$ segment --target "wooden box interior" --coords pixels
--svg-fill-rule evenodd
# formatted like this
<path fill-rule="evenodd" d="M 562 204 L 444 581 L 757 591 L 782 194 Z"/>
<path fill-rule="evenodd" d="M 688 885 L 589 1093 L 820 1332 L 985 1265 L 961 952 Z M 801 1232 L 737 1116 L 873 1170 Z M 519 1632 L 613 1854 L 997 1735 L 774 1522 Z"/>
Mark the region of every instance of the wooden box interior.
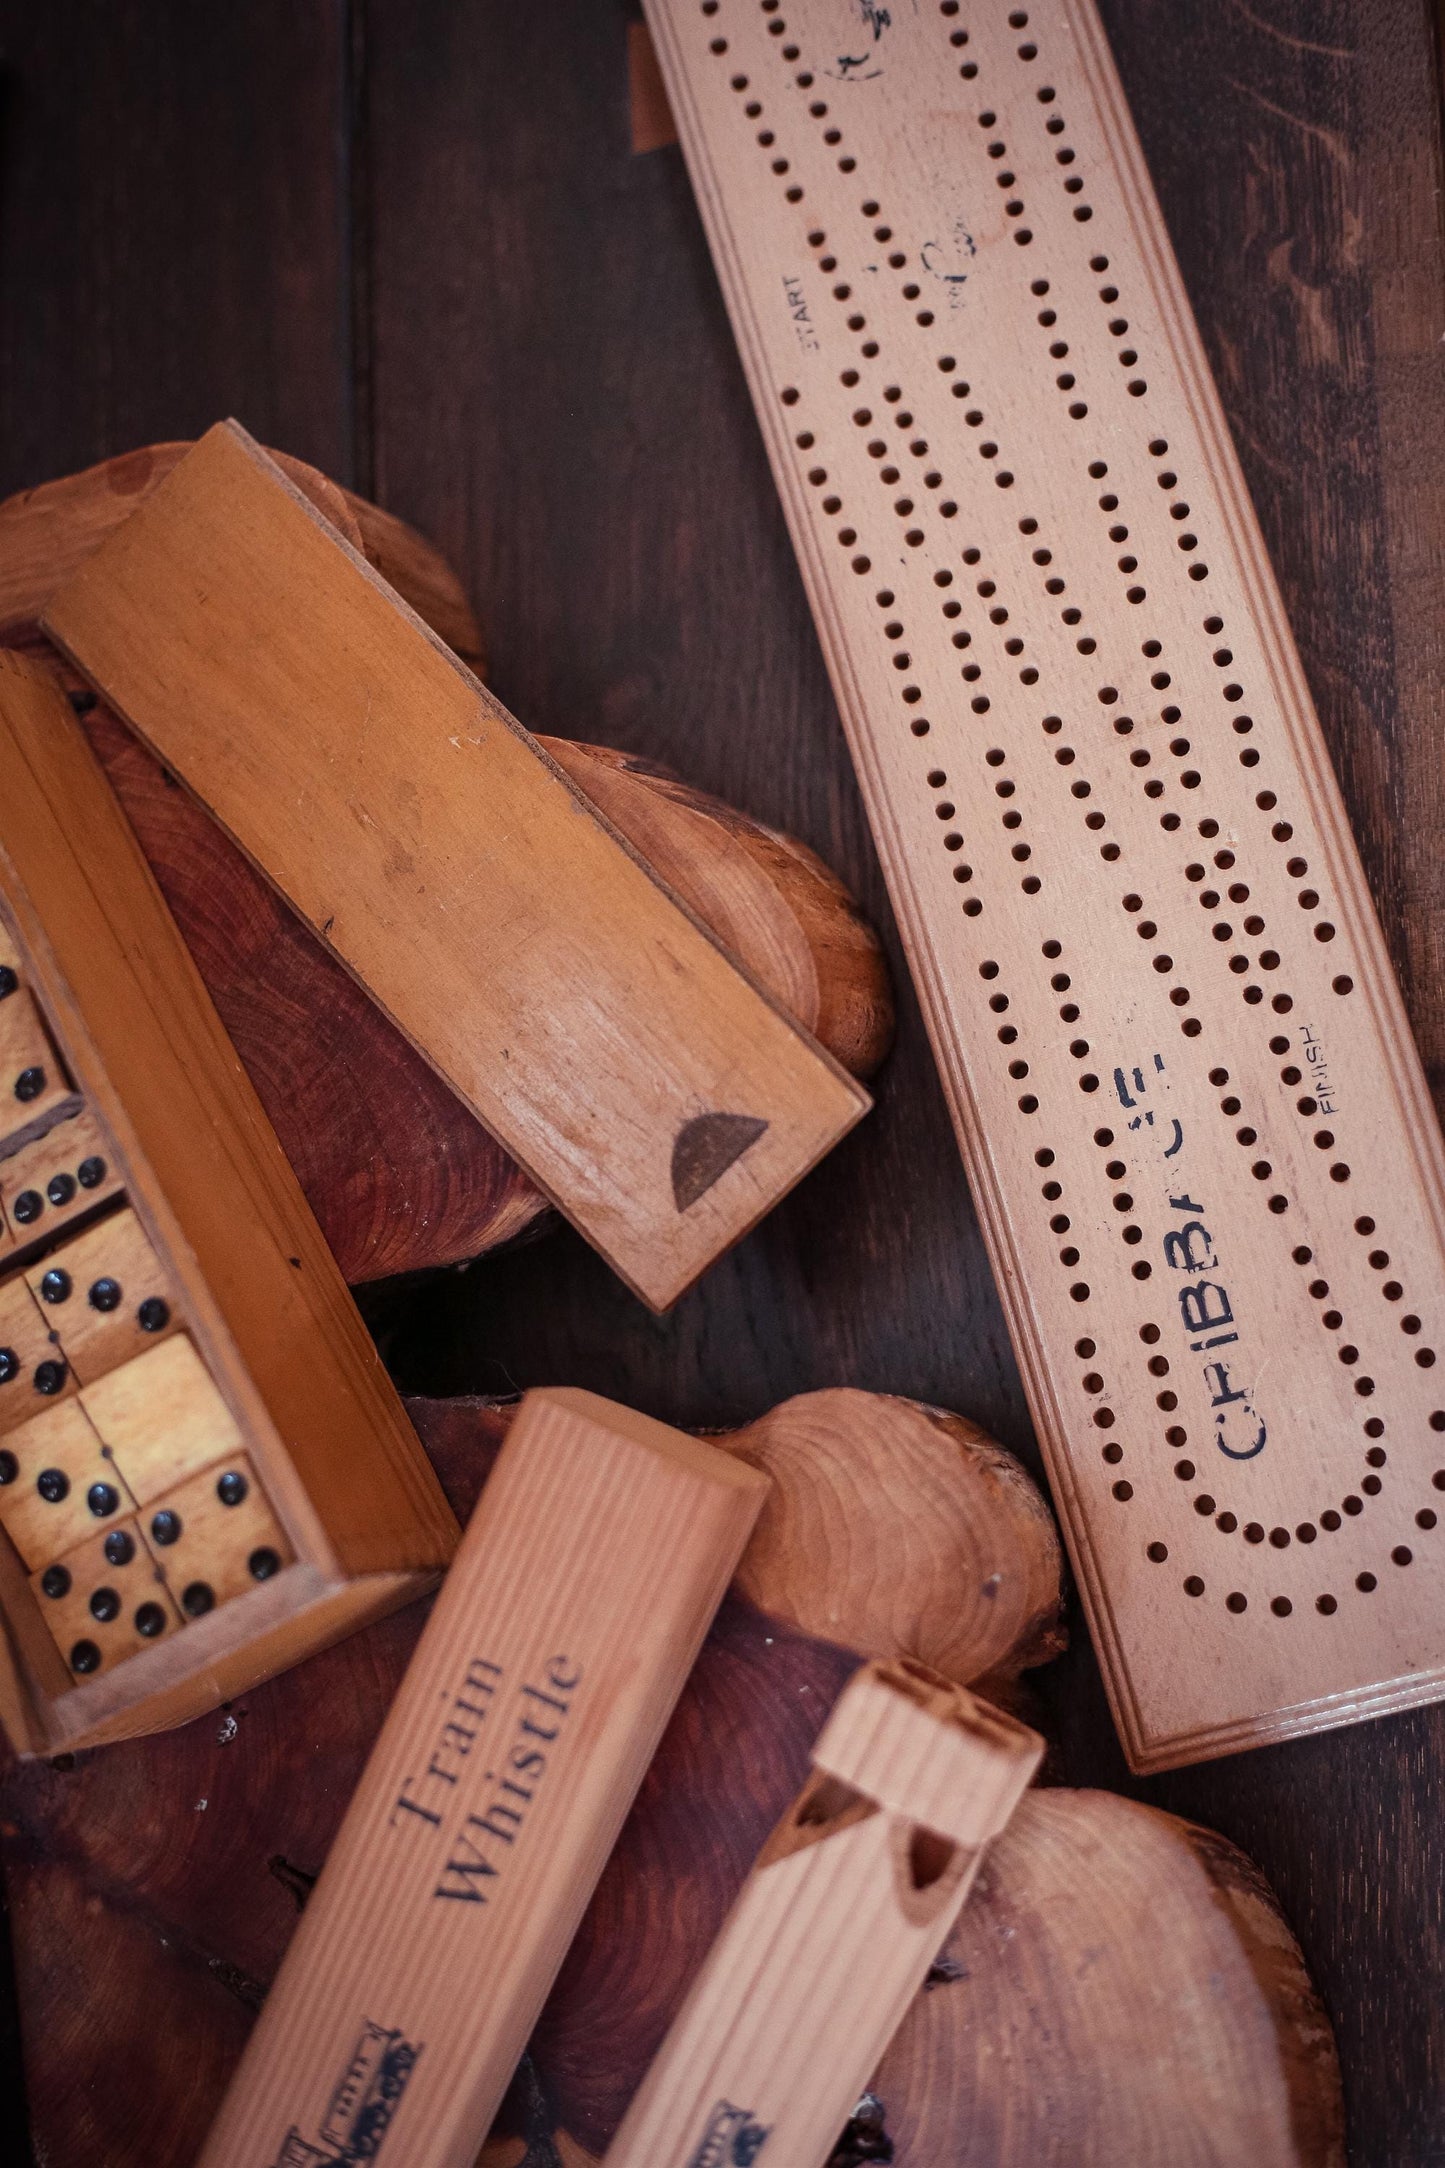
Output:
<path fill-rule="evenodd" d="M 73 1680 L 38 1611 L 19 1550 L 0 1530 L 0 1721 L 21 1753 L 50 1753 L 178 1725 L 425 1590 L 451 1555 L 457 1526 L 112 795 L 65 702 L 39 668 L 7 659 L 0 671 L 0 769 L 7 769 L 0 829 L 0 929 L 75 1093 L 48 1109 L 52 1125 L 85 1107 L 179 1303 L 182 1325 L 227 1410 L 294 1555 L 276 1574 L 90 1678 Z M 136 966 L 113 1011 L 127 1020 L 124 1045 L 111 1036 L 108 1062 L 90 1025 L 97 986 L 77 984 L 89 970 L 121 975 Z M 176 1152 L 165 1169 L 148 1148 L 168 1060 L 193 1088 L 193 1104 L 175 1103 Z M 56 917 L 54 897 L 84 862 L 87 909 L 99 903 L 118 945 L 109 957 L 84 940 L 88 916 Z M 9 1251 L 6 1278 L 109 1214 L 104 1204 Z M 77 860 L 59 864 L 43 815 L 28 819 L 51 792 L 76 809 Z M 4 1156 L 45 1129 L 45 1117 L 5 1139 Z M 216 1225 L 239 1255 L 232 1268 L 216 1246 Z M 35 794 L 26 791 L 17 757 L 30 764 Z"/>

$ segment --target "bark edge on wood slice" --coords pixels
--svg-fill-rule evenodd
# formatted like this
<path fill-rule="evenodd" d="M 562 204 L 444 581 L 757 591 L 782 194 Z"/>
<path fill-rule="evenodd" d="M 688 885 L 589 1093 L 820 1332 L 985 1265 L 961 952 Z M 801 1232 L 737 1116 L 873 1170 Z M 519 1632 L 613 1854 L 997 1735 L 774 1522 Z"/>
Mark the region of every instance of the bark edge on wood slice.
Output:
<path fill-rule="evenodd" d="M 1003 1700 L 1005 1683 L 1062 1651 L 1066 1639 L 1059 1611 L 1063 1555 L 1051 1511 L 1020 1463 L 965 1417 L 899 1397 L 837 1387 L 796 1396 L 720 1442 L 773 1477 L 774 1486 L 736 1576 L 737 1589 L 759 1608 L 804 1632 L 878 1659 L 904 1654 Z"/>
<path fill-rule="evenodd" d="M 1204 2168 L 1245 2161 L 1253 2168 L 1344 2168 L 1343 2113 L 1338 2061 L 1331 2026 L 1277 1901 L 1254 1865 L 1224 1837 L 1151 1807 L 1100 1791 L 1044 1790 L 1027 1797 L 985 1861 L 971 1902 L 944 1947 L 932 1987 L 914 2003 L 880 2068 L 874 2084 L 899 2160 L 941 2160 L 967 2129 L 969 2162 L 979 2168 Z"/>
<path fill-rule="evenodd" d="M 43 1762 L 11 1768 L 0 1794 L 34 2129 L 52 2157 L 82 2168 L 189 2168 L 296 1921 L 296 1895 L 321 1865 L 426 1616 L 417 1604 L 243 1697 L 223 1716 L 59 1768 Z M 953 1433 L 907 1403 L 846 1391 L 803 1397 L 780 1408 L 771 1445 L 766 1418 L 735 1436 L 791 1502 L 784 1524 L 764 1534 L 743 1595 L 735 1584 L 706 1643 L 533 2039 L 551 2121 L 606 2140 L 759 1847 L 803 1779 L 815 1733 L 843 1684 L 869 1654 L 915 1655 L 920 1638 L 937 1651 L 949 1637 L 917 1634 L 908 1618 L 890 1640 L 881 1601 L 862 1647 L 795 1625 L 806 1554 L 819 1577 L 853 1578 L 859 1561 L 848 1549 L 790 1543 L 790 1530 L 815 1528 L 824 1512 L 869 1514 L 868 1553 L 944 1592 L 962 1555 L 1004 1573 L 1028 1552 L 1029 1611 L 1057 1612 L 1059 1551 L 1045 1509 L 1021 1468 L 1009 1484 L 981 1453 L 961 1453 Z M 455 1511 L 469 1514 L 516 1410 L 490 1402 L 412 1400 L 407 1405 Z M 990 1616 L 977 1639 L 953 1633 L 950 1672 L 1005 1671 L 1022 1651 L 1003 1644 Z M 901 1429 L 916 1490 L 881 1475 L 870 1493 L 858 1470 Z M 819 1437 L 827 1420 L 856 1434 L 814 1468 L 799 1443 L 802 1424 Z M 145 1979 L 143 2002 L 108 1992 L 119 1975 Z M 810 1614 L 842 1618 L 841 1606 L 820 1587 Z M 296 1741 L 307 1741 L 307 1781 L 296 1782 Z M 525 2080 L 512 2101 L 512 2126 L 526 2119 Z M 163 2140 L 154 2122 L 157 2101 L 167 2102 Z"/>
<path fill-rule="evenodd" d="M 33 621 L 51 593 L 155 488 L 190 446 L 173 442 L 144 448 L 0 503 L 0 641 L 46 656 L 85 707 L 84 722 L 347 1280 L 355 1283 L 472 1259 L 544 1224 L 552 1208 L 514 1161 L 462 1105 L 222 832 L 41 638 Z M 893 1033 L 892 993 L 881 945 L 842 884 L 812 851 L 635 755 L 544 737 L 543 748 L 757 980 L 857 1078 L 867 1078 L 885 1058 Z M 481 662 L 481 633 L 446 562 L 412 530 L 298 462 L 276 454 L 288 476 L 465 659 Z"/>
<path fill-rule="evenodd" d="M 16 494 L 0 503 L 0 643 L 8 644 L 37 624 L 50 599 L 92 553 L 148 498 L 192 448 L 192 440 L 174 440 L 144 446 Z M 438 552 L 402 520 L 330 480 L 317 469 L 283 452 L 271 453 L 291 481 L 479 676 L 484 674 L 486 658 L 482 632 L 456 576 Z"/>
<path fill-rule="evenodd" d="M 871 1110 L 871 1095 L 752 978 L 538 745 L 235 421 L 211 427 L 150 498 L 89 557 L 45 609 L 41 625 L 194 793 L 625 1283 L 661 1314 L 774 1208 Z"/>

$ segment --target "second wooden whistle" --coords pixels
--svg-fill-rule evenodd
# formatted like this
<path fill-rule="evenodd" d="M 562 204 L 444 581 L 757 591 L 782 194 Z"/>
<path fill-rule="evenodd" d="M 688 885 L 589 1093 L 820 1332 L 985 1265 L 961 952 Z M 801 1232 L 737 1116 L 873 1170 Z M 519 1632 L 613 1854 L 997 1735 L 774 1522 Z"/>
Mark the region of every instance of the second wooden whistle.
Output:
<path fill-rule="evenodd" d="M 815 1772 L 766 1845 L 606 2155 L 605 2168 L 750 2168 L 765 2155 L 762 2168 L 821 2168 L 968 1895 L 986 1843 L 1003 1829 L 1037 1768 L 1043 1745 L 1037 1734 L 921 1665 L 906 1660 L 869 1664 L 850 1682 L 813 1750 Z"/>

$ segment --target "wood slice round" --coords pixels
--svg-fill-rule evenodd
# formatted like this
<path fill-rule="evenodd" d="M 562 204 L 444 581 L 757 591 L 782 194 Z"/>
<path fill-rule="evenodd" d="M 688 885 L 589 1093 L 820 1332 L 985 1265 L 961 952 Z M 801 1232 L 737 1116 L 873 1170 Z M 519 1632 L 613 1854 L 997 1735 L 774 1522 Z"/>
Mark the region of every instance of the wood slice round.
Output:
<path fill-rule="evenodd" d="M 900 2161 L 935 2162 L 960 2157 L 963 2131 L 969 2168 L 1113 2168 L 1120 2163 L 1169 2162 L 1173 2168 L 1309 2163 L 1314 2168 L 1344 2168 L 1343 2112 L 1333 2035 L 1296 1943 L 1268 1887 L 1246 1858 L 1219 1836 L 1160 1811 L 1101 1791 L 1041 1790 L 1029 1795 L 986 1859 L 974 1892 L 935 1970 L 934 1984 L 915 2002 L 874 2081 Z"/>
<path fill-rule="evenodd" d="M 0 644 L 28 637 L 52 595 L 104 541 L 161 484 L 191 447 L 189 440 L 172 440 L 138 448 L 82 471 L 26 490 L 0 503 Z M 437 551 L 404 522 L 330 480 L 317 469 L 283 452 L 272 453 L 291 481 L 472 669 L 483 675 L 486 660 L 482 632 L 458 579 Z"/>
<path fill-rule="evenodd" d="M 841 1390 L 798 1397 L 724 1441 L 772 1474 L 776 1487 L 583 1921 L 484 2157 L 486 2168 L 578 2167 L 599 2157 L 764 1838 L 794 1795 L 831 1702 L 864 1655 L 919 1653 L 961 1679 L 1006 1682 L 1060 1646 L 1060 1551 L 1047 1509 L 1023 1470 L 962 1419 L 887 1397 Z M 1249 2159 L 1253 2168 L 1334 2168 L 1341 2156 L 1334 2044 L 1291 1937 L 1260 1880 L 1232 1848 L 1176 1819 L 1099 1793 L 1039 1792 L 986 1866 L 984 1885 L 877 2077 L 885 2128 L 900 2163 L 1119 2164 L 1148 2168 Z M 62 1761 L 11 1766 L 0 1795 L 37 2156 L 81 2168 L 180 2168 L 194 2157 L 425 1620 L 414 1605 L 182 1731 Z M 491 1403 L 420 1401 L 410 1408 L 457 1511 L 470 1512 L 513 1411 Z"/>
<path fill-rule="evenodd" d="M 354 1283 L 471 1259 L 541 1226 L 551 1211 L 543 1195 L 234 845 L 36 632 L 36 620 L 53 591 L 164 479 L 189 446 L 169 442 L 146 448 L 0 503 L 0 642 L 36 651 L 56 667 L 82 707 L 85 726 L 343 1272 Z M 879 941 L 838 879 L 805 847 L 643 761 L 603 748 L 544 737 L 539 742 L 664 881 L 756 979 L 857 1076 L 869 1075 L 887 1053 L 893 1030 L 892 993 Z M 479 671 L 484 663 L 482 635 L 451 568 L 418 534 L 302 463 L 277 454 L 289 477 L 460 655 Z"/>

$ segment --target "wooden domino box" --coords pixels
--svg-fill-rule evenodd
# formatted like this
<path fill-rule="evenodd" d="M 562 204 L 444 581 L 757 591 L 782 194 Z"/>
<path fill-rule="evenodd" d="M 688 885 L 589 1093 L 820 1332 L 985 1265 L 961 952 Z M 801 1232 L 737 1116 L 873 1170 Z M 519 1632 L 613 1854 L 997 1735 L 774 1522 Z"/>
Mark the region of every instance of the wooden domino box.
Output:
<path fill-rule="evenodd" d="M 0 655 L 0 1616 L 0 1720 L 19 1751 L 52 1753 L 185 1721 L 425 1589 L 455 1548 L 457 1526 L 123 816 L 63 696 L 41 667 Z"/>

